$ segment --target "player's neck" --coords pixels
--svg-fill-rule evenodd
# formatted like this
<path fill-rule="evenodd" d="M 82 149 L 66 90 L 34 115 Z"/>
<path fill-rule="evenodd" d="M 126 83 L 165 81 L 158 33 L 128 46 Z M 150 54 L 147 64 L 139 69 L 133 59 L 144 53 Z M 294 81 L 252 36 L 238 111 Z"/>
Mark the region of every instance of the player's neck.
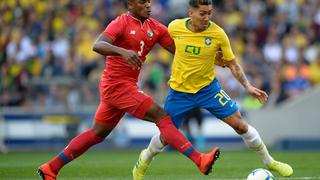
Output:
<path fill-rule="evenodd" d="M 140 23 L 145 23 L 143 22 L 147 19 L 145 18 L 140 17 L 129 11 L 129 15 L 138 20 L 142 22 Z"/>
<path fill-rule="evenodd" d="M 187 24 L 188 27 L 191 31 L 196 33 L 201 32 L 207 29 L 203 29 L 199 28 L 193 24 L 191 19 L 190 19 Z"/>

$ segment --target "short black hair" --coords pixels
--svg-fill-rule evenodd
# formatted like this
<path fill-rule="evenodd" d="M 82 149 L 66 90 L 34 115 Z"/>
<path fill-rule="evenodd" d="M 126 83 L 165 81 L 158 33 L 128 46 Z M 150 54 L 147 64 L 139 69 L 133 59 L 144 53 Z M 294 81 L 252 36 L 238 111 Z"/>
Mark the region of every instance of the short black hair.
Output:
<path fill-rule="evenodd" d="M 212 4 L 212 0 L 189 0 L 189 5 L 190 7 L 199 8 L 200 5 L 211 5 Z"/>

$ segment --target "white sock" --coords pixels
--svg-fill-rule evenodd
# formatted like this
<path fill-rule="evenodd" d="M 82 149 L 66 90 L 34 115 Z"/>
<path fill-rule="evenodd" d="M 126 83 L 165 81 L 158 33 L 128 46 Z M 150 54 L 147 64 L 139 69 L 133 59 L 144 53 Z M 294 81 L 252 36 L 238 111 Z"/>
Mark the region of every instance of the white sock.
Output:
<path fill-rule="evenodd" d="M 147 149 L 143 150 L 142 159 L 148 162 L 149 164 L 152 161 L 153 157 L 157 155 L 158 153 L 162 152 L 165 146 L 166 145 L 163 145 L 160 139 L 160 133 L 154 135 L 151 140 Z"/>
<path fill-rule="evenodd" d="M 270 155 L 268 151 L 259 134 L 255 128 L 249 125 L 248 126 L 248 131 L 240 136 L 242 137 L 242 138 L 247 146 L 257 152 L 257 154 L 259 154 L 264 164 L 267 165 L 273 161 L 273 159 Z"/>

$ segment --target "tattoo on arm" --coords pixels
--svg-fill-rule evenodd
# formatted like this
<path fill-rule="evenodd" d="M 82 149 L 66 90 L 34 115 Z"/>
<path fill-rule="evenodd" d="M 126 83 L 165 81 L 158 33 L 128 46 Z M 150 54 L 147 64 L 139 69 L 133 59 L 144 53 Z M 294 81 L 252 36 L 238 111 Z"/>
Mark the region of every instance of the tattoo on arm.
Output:
<path fill-rule="evenodd" d="M 234 63 L 233 66 L 230 67 L 230 69 L 235 78 L 246 88 L 249 84 L 249 82 L 244 73 L 242 68 L 241 67 L 238 63 Z"/>

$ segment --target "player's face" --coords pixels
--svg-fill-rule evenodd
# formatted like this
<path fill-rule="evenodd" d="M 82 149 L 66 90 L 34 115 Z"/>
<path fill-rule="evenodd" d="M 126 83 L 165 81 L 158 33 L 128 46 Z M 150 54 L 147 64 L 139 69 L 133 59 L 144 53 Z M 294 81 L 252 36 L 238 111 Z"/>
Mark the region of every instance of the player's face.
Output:
<path fill-rule="evenodd" d="M 213 9 L 212 5 L 200 5 L 199 8 L 190 8 L 189 13 L 189 15 L 192 21 L 192 23 L 197 29 L 201 31 L 205 30 L 208 26 L 208 25 L 213 13 Z"/>
<path fill-rule="evenodd" d="M 141 20 L 145 20 L 145 19 L 149 18 L 149 17 L 151 13 L 151 0 L 133 0 L 128 2 L 128 7 L 131 13 L 137 18 Z"/>

